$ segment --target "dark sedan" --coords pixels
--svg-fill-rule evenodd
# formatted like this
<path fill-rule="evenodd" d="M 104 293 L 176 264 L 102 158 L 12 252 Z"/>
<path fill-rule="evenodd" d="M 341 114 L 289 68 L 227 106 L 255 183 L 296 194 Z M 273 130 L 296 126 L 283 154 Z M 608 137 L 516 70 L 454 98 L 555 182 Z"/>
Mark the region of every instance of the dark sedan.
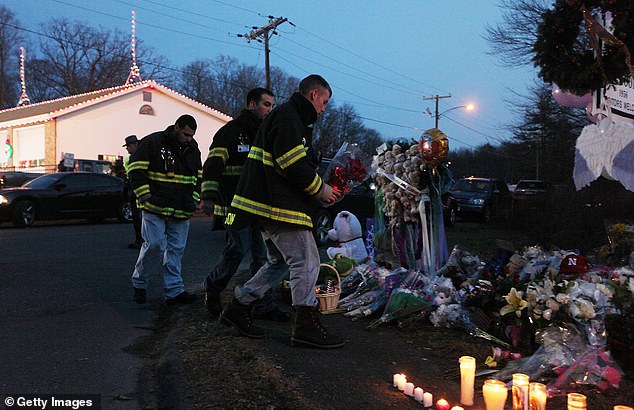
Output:
<path fill-rule="evenodd" d="M 116 218 L 123 222 L 131 222 L 131 217 L 129 195 L 125 182 L 120 178 L 103 174 L 79 172 L 63 172 L 46 174 L 30 181 L 20 187 L 0 190 L 0 222 L 11 221 L 16 227 L 27 227 L 40 220 L 83 219 L 89 219 L 97 221 L 107 218 Z"/>

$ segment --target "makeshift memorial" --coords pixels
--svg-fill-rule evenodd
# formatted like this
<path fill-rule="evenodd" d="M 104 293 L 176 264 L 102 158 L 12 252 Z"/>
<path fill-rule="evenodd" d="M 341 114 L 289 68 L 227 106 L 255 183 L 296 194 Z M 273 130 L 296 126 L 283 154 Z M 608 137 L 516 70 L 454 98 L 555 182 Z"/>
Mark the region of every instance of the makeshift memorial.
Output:
<path fill-rule="evenodd" d="M 324 181 L 343 195 L 335 202 L 339 200 L 353 188 L 361 184 L 370 176 L 366 165 L 369 161 L 365 157 L 358 145 L 344 142 L 335 155 L 329 164 L 324 174 Z M 326 204 L 326 206 L 332 205 L 332 203 Z"/>

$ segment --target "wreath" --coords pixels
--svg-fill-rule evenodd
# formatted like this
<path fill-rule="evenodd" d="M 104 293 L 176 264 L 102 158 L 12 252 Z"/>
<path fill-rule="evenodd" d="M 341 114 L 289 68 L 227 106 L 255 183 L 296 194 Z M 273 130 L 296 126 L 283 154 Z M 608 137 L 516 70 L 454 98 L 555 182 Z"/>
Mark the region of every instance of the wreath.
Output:
<path fill-rule="evenodd" d="M 589 0 L 582 2 L 574 0 L 557 0 L 554 9 L 545 11 L 542 16 L 542 20 L 537 29 L 537 37 L 533 48 L 535 65 L 540 67 L 539 76 L 547 83 L 556 83 L 559 87 L 580 95 L 596 90 L 610 83 L 615 83 L 621 80 L 625 81 L 632 76 L 632 71 L 629 50 L 634 50 L 634 1 L 598 0 Z M 613 33 L 609 33 L 593 19 L 586 20 L 593 12 L 597 14 L 611 12 Z M 604 41 L 600 53 L 600 58 L 594 58 L 599 38 Z"/>

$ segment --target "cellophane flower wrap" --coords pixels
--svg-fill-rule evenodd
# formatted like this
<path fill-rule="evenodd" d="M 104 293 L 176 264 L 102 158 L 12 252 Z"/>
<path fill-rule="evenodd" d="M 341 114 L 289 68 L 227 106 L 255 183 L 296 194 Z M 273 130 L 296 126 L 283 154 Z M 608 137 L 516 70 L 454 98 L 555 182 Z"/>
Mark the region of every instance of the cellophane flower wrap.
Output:
<path fill-rule="evenodd" d="M 369 176 L 368 165 L 368 158 L 360 149 L 357 145 L 344 142 L 334 157 L 329 164 L 324 174 L 323 180 L 329 185 L 342 194 L 338 200 L 341 200 L 345 194 L 355 187 L 363 183 Z"/>

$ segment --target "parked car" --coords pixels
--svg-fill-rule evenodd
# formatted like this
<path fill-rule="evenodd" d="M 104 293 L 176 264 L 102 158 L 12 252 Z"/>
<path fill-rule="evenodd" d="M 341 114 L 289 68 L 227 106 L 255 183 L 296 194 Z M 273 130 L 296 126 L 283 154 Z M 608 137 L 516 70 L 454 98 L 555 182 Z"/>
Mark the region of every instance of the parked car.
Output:
<path fill-rule="evenodd" d="M 544 194 L 550 191 L 552 189 L 552 185 L 542 180 L 520 180 L 513 191 L 513 198 L 518 199 L 533 198 L 541 194 Z"/>
<path fill-rule="evenodd" d="M 26 172 L 17 171 L 15 172 L 5 172 L 0 174 L 0 189 L 12 187 L 18 187 L 31 180 L 44 174 L 40 173 Z"/>
<path fill-rule="evenodd" d="M 332 226 L 335 217 L 340 211 L 345 210 L 354 214 L 359 220 L 365 233 L 366 224 L 367 218 L 374 218 L 375 210 L 375 198 L 376 186 L 373 179 L 369 178 L 363 183 L 350 190 L 340 201 L 328 207 L 321 207 L 313 220 L 314 234 L 318 245 L 325 245 L 328 240 L 327 235 Z M 446 192 L 442 196 L 444 219 L 445 226 L 451 227 L 455 225 L 457 212 L 457 203 L 450 192 Z M 323 159 L 319 169 L 319 175 L 323 175 L 331 159 Z"/>
<path fill-rule="evenodd" d="M 98 221 L 110 217 L 118 218 L 122 222 L 132 222 L 129 194 L 124 180 L 113 176 L 98 173 L 76 172 L 62 172 L 43 175 L 26 183 L 22 186 L 0 190 L 0 222 L 11 221 L 16 227 L 29 227 L 37 220 L 90 219 Z"/>
<path fill-rule="evenodd" d="M 505 182 L 496 179 L 469 177 L 458 180 L 454 185 L 451 192 L 457 203 L 457 215 L 464 217 L 474 216 L 488 223 L 495 216 L 510 217 L 512 206 L 512 201 L 511 194 Z"/>

